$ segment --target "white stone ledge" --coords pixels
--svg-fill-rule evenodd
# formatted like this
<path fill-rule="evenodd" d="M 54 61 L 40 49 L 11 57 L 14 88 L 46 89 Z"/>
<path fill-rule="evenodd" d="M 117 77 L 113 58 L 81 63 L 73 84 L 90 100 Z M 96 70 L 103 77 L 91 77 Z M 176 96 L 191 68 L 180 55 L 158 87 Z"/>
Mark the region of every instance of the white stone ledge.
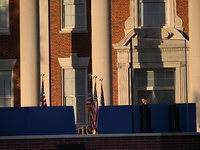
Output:
<path fill-rule="evenodd" d="M 102 134 L 86 135 L 88 134 L 81 135 L 77 134 L 71 135 L 39 135 L 21 136 L 0 136 L 0 140 L 14 140 L 12 139 L 19 140 L 23 139 L 25 140 L 42 139 L 58 139 L 79 138 L 102 138 L 107 137 L 105 138 L 112 137 L 141 137 L 146 136 L 144 137 L 150 136 L 148 137 L 155 136 L 186 136 L 190 135 L 191 136 L 196 135 L 200 136 L 200 133 L 198 132 L 187 132 L 181 133 L 182 132 L 178 133 L 139 133 L 121 134 Z"/>

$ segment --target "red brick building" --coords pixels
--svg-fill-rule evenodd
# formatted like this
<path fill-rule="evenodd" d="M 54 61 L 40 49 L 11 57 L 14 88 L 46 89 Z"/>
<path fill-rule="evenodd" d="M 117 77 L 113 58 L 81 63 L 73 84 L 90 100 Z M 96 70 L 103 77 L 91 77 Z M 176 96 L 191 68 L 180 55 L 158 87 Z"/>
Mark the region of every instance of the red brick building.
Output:
<path fill-rule="evenodd" d="M 104 91 L 105 97 L 105 105 L 121 105 L 140 104 L 141 97 L 146 97 L 150 103 L 154 104 L 173 103 L 188 103 L 193 102 L 197 103 L 197 121 L 199 117 L 198 102 L 195 100 L 199 97 L 197 89 L 200 82 L 197 75 L 199 70 L 198 59 L 198 52 L 199 44 L 195 41 L 198 39 L 196 27 L 197 21 L 193 23 L 195 17 L 198 16 L 198 12 L 194 12 L 189 8 L 200 4 L 197 0 L 190 1 L 186 0 L 113 0 L 109 1 L 105 0 L 98 1 L 84 0 L 51 0 L 47 1 L 7 0 L 0 0 L 0 40 L 0 57 L 1 85 L 0 89 L 2 94 L 0 103 L 1 107 L 15 107 L 38 106 L 40 97 L 41 78 L 40 74 L 44 74 L 45 92 L 48 106 L 61 106 L 70 105 L 74 106 L 77 126 L 87 125 L 87 110 L 85 106 L 88 90 L 88 73 L 96 76 L 98 96 L 100 100 L 100 83 L 99 79 L 103 78 Z M 130 50 L 130 39 L 132 39 L 132 61 Z M 191 30 L 189 36 L 189 20 L 191 20 Z M 132 64 L 133 69 L 131 73 L 130 65 Z M 189 37 L 191 38 L 189 47 Z"/>

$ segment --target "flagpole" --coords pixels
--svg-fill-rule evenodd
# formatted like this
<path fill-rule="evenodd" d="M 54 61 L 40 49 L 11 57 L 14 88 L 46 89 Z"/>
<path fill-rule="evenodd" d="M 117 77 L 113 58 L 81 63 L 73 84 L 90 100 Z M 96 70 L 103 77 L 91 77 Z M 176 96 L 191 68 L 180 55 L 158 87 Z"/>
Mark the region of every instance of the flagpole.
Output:
<path fill-rule="evenodd" d="M 97 119 L 98 115 L 98 100 L 97 96 L 96 83 L 97 76 L 92 77 L 95 79 L 94 93 L 93 100 L 93 118 L 94 116 L 93 120 L 94 128 L 92 132 L 93 134 L 97 134 L 97 121 L 98 117 Z"/>
<path fill-rule="evenodd" d="M 42 73 L 40 76 L 42 77 L 42 85 L 41 89 L 40 102 L 39 106 L 42 107 L 44 106 L 45 108 L 47 106 L 45 93 L 44 90 L 44 78 L 45 74 Z"/>
<path fill-rule="evenodd" d="M 91 116 L 91 110 L 92 96 L 92 74 L 88 74 L 88 95 L 86 103 L 86 107 L 88 110 L 88 127 L 86 129 L 87 133 L 90 134 L 92 130 L 91 127 L 92 129 L 91 124 L 92 119 Z"/>
<path fill-rule="evenodd" d="M 133 70 L 133 53 L 132 42 L 132 38 L 134 37 L 131 37 L 130 40 L 130 84 L 129 82 L 130 86 L 131 90 L 130 89 L 131 98 L 132 112 L 132 131 L 134 134 L 134 101 L 133 98 L 134 100 L 133 95 L 133 77 L 134 79 Z"/>
<path fill-rule="evenodd" d="M 42 77 L 42 82 L 44 79 L 45 74 L 43 72 L 40 76 Z"/>
<path fill-rule="evenodd" d="M 105 79 L 101 78 L 100 77 L 101 85 L 101 102 L 100 102 L 102 107 L 103 106 L 105 105 L 104 98 L 103 84 L 103 80 Z"/>

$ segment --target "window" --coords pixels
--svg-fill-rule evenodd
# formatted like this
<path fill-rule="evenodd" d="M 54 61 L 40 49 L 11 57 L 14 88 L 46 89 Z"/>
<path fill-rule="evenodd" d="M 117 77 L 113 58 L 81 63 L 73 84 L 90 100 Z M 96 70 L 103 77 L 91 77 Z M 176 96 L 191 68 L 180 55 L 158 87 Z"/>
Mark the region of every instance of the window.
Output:
<path fill-rule="evenodd" d="M 68 106 L 74 106 L 75 123 L 81 125 L 86 123 L 86 102 L 85 104 L 86 96 L 86 69 L 82 68 L 78 68 L 80 69 L 64 69 L 64 76 L 63 74 L 64 80 L 64 98 L 63 105 Z"/>
<path fill-rule="evenodd" d="M 137 72 L 137 82 L 138 94 L 139 102 L 143 96 L 144 97 L 147 98 L 150 103 L 155 104 L 171 103 L 175 103 L 175 87 L 174 74 L 174 70 L 170 70 L 166 69 L 168 70 L 141 70 Z"/>
<path fill-rule="evenodd" d="M 72 30 L 70 31 L 79 30 L 86 30 L 86 0 L 62 0 L 62 30 Z"/>
<path fill-rule="evenodd" d="M 7 0 L 0 0 L 0 34 L 4 33 L 9 32 L 9 5 L 8 7 L 9 1 Z"/>
<path fill-rule="evenodd" d="M 142 26 L 165 26 L 167 23 L 166 12 L 167 8 L 166 1 L 168 0 L 139 0 L 139 25 Z"/>
<path fill-rule="evenodd" d="M 0 69 L 0 107 L 11 107 L 12 105 L 11 103 L 12 99 L 11 101 L 12 97 L 12 85 L 11 87 L 12 81 L 11 83 L 12 79 L 11 81 L 12 77 L 12 71 L 1 71 Z"/>

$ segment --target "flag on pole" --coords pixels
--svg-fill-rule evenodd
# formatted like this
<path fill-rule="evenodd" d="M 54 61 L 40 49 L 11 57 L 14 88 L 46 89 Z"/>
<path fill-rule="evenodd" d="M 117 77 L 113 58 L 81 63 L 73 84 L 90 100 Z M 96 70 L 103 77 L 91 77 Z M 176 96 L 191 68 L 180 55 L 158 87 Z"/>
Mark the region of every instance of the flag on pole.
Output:
<path fill-rule="evenodd" d="M 89 75 L 89 89 L 87 90 L 89 90 L 87 99 L 86 104 L 86 108 L 88 108 L 88 129 L 89 131 L 87 132 L 91 133 L 94 128 L 92 117 L 92 113 L 91 109 L 93 101 L 92 94 L 92 77 L 89 73 L 88 77 Z"/>
<path fill-rule="evenodd" d="M 101 83 L 101 102 L 100 102 L 102 107 L 103 106 L 105 105 L 104 100 L 104 96 L 103 85 L 102 80 L 103 82 L 103 78 L 100 79 Z"/>
<path fill-rule="evenodd" d="M 95 132 L 96 134 L 97 130 L 97 125 L 98 121 L 97 123 L 98 119 L 98 99 L 97 94 L 96 83 L 96 79 L 95 77 L 94 91 L 93 102 L 91 108 L 92 114 L 92 118 L 94 127 L 93 132 Z"/>
<path fill-rule="evenodd" d="M 92 101 L 92 84 L 91 75 L 89 75 L 89 89 L 87 90 L 89 90 L 87 99 L 86 104 L 86 108 L 90 109 Z"/>
<path fill-rule="evenodd" d="M 97 76 L 93 77 L 95 78 L 94 90 L 93 97 L 92 94 L 92 88 L 93 90 L 92 85 L 92 77 L 90 74 L 89 83 L 89 90 L 88 97 L 86 102 L 86 106 L 88 109 L 88 128 L 90 133 L 95 134 L 97 133 L 97 128 L 98 112 L 98 100 L 97 95 L 96 84 L 96 80 Z"/>
<path fill-rule="evenodd" d="M 40 107 L 44 107 L 47 106 L 45 94 L 44 89 L 44 79 L 43 78 L 44 74 L 42 74 L 42 85 L 41 89 L 40 102 Z"/>

